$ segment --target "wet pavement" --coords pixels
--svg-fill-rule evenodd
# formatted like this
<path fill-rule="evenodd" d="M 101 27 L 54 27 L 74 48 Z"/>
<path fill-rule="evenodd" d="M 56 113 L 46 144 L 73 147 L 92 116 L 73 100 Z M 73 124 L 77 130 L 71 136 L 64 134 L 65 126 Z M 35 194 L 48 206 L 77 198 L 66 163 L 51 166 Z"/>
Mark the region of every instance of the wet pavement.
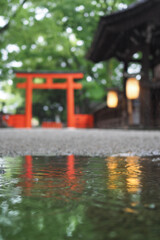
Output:
<path fill-rule="evenodd" d="M 85 156 L 109 156 L 113 154 L 121 155 L 136 155 L 140 156 L 155 155 L 160 155 L 160 131 L 153 131 L 131 130 L 113 130 L 87 129 L 89 130 L 81 129 L 58 129 L 60 130 L 52 129 L 42 129 L 0 129 L 0 156 L 8 156 L 41 155 L 69 155 L 71 154 Z"/>
<path fill-rule="evenodd" d="M 0 157 L 0 239 L 11 240 L 23 239 L 58 240 L 72 239 L 99 240 L 113 239 L 116 240 L 159 240 L 160 232 L 159 224 L 160 220 L 160 157 L 114 157 L 85 157 L 71 155 L 58 157 L 53 156 L 47 157 L 48 156 Z"/>

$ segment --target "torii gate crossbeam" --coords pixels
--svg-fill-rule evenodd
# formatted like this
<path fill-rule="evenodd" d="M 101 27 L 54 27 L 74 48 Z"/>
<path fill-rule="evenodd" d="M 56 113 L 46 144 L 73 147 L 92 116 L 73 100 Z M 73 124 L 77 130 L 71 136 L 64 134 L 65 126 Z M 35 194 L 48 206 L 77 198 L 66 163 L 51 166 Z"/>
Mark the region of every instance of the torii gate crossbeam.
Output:
<path fill-rule="evenodd" d="M 67 91 L 67 126 L 70 127 L 75 127 L 74 110 L 74 89 L 80 89 L 82 88 L 82 84 L 74 82 L 74 79 L 82 79 L 84 75 L 82 74 L 84 73 L 42 73 L 16 72 L 16 77 L 21 78 L 25 78 L 26 82 L 22 83 L 18 83 L 17 86 L 18 88 L 22 88 L 26 89 L 26 95 L 25 116 L 25 127 L 27 128 L 31 128 L 32 110 L 32 90 L 35 89 L 66 89 Z M 33 82 L 34 77 L 35 78 L 41 78 L 46 79 L 46 82 L 41 84 L 37 84 Z M 66 82 L 62 83 L 54 83 L 54 79 L 66 79 Z"/>

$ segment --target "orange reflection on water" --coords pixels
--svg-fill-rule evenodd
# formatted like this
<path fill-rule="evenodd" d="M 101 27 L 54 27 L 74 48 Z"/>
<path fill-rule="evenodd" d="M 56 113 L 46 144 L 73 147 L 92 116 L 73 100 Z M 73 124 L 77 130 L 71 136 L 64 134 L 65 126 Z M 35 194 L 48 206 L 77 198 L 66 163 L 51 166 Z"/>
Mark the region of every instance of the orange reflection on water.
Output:
<path fill-rule="evenodd" d="M 33 172 L 32 171 L 33 166 L 32 168 L 32 156 L 28 155 L 29 156 L 25 156 L 25 163 L 24 167 L 25 169 L 25 173 L 23 177 L 25 178 L 26 194 L 28 197 L 31 193 L 32 183 Z"/>
<path fill-rule="evenodd" d="M 126 190 L 130 193 L 135 193 L 139 191 L 141 187 L 141 173 L 139 161 L 139 157 L 134 157 L 130 156 L 130 157 L 123 158 L 117 157 L 108 157 L 106 160 L 107 172 L 108 176 L 107 180 L 107 187 L 110 189 L 121 189 Z"/>
<path fill-rule="evenodd" d="M 82 192 L 83 188 L 83 184 L 80 180 L 82 173 L 79 168 L 75 169 L 75 159 L 74 155 L 69 155 L 66 160 L 63 157 L 62 161 L 58 160 L 59 161 L 49 160 L 45 163 L 42 162 L 42 157 L 40 163 L 36 160 L 34 166 L 33 163 L 34 159 L 30 156 L 26 156 L 25 159 L 24 169 L 25 174 L 21 175 L 22 181 L 20 185 L 22 187 L 24 194 L 28 196 L 35 195 L 39 194 L 44 197 L 52 197 L 53 195 L 57 198 L 63 196 L 67 198 L 73 198 L 73 193 L 77 193 Z"/>
<path fill-rule="evenodd" d="M 69 179 L 71 180 L 75 179 L 75 170 L 74 166 L 75 164 L 75 160 L 74 155 L 70 155 L 68 156 L 67 157 L 67 174 Z"/>
<path fill-rule="evenodd" d="M 28 155 L 29 156 L 25 156 L 25 162 L 26 176 L 28 179 L 32 179 L 32 173 L 33 175 L 32 168 L 32 156 Z"/>
<path fill-rule="evenodd" d="M 139 191 L 141 187 L 140 176 L 141 178 L 141 173 L 139 161 L 139 157 L 128 157 L 126 158 L 127 164 L 127 188 L 128 192 L 133 193 L 135 193 Z"/>
<path fill-rule="evenodd" d="M 74 155 L 70 155 L 68 156 L 67 157 L 67 170 L 68 182 L 68 186 L 70 186 L 70 189 L 75 191 L 79 193 L 82 192 L 83 188 L 83 184 L 81 183 L 80 185 L 79 180 L 79 176 L 83 175 L 82 174 L 81 170 L 79 168 L 75 168 L 75 159 Z M 83 182 L 84 184 L 84 181 Z"/>
<path fill-rule="evenodd" d="M 117 181 L 119 176 L 117 175 L 116 170 L 118 166 L 118 160 L 114 157 L 108 157 L 107 160 L 108 176 L 108 182 L 107 184 L 109 189 L 117 189 Z"/>

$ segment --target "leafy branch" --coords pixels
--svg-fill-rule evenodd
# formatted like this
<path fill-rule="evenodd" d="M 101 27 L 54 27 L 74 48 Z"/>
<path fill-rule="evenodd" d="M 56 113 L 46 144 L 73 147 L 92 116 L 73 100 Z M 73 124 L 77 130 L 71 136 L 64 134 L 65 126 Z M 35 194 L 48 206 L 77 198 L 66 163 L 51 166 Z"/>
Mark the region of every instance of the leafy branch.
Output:
<path fill-rule="evenodd" d="M 8 22 L 1 28 L 0 29 L 0 33 L 2 33 L 7 30 L 8 30 L 8 29 L 10 26 L 12 19 L 14 19 L 17 15 L 18 13 L 25 3 L 26 1 L 27 3 L 27 0 L 23 0 L 22 2 L 16 10 L 11 16 Z"/>

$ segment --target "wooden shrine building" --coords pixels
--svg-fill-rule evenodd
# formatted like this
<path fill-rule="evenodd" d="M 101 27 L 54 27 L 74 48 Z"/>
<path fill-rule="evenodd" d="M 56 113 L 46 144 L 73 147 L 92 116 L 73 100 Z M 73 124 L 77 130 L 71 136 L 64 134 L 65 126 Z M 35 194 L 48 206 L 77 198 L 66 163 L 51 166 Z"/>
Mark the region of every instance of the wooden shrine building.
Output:
<path fill-rule="evenodd" d="M 126 98 L 125 93 L 125 85 L 127 77 L 127 70 L 130 63 L 139 63 L 141 66 L 141 70 L 139 74 L 141 75 L 140 86 L 140 126 L 145 127 L 160 126 L 160 0 L 140 0 L 136 3 L 131 5 L 126 9 L 113 13 L 107 16 L 101 17 L 90 49 L 86 58 L 96 63 L 102 61 L 106 61 L 114 57 L 124 64 L 124 98 Z M 135 53 L 138 53 L 138 57 L 135 57 Z"/>

